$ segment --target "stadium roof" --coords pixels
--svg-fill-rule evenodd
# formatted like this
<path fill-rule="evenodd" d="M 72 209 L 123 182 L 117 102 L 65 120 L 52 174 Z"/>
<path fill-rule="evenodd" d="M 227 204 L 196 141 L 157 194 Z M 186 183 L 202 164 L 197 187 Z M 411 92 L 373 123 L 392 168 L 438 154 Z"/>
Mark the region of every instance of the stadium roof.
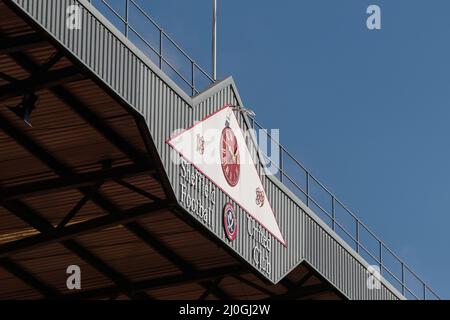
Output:
<path fill-rule="evenodd" d="M 188 88 L 195 96 L 191 97 L 173 80 L 163 71 L 115 28 L 86 0 L 75 1 L 83 8 L 83 27 L 80 33 L 69 31 L 63 18 L 71 1 L 63 0 L 48 6 L 46 1 L 0 0 L 0 203 L 0 299 L 68 298 L 155 299 L 404 299 L 403 295 L 384 278 L 379 291 L 367 289 L 368 264 L 359 253 L 360 243 L 353 249 L 324 222 L 276 177 L 261 177 L 287 240 L 287 247 L 274 242 L 271 259 L 274 273 L 264 274 L 250 257 L 254 244 L 241 229 L 236 242 L 227 241 L 220 227 L 205 228 L 180 201 L 178 167 L 170 162 L 173 152 L 165 143 L 173 130 L 190 125 L 227 104 L 243 106 L 233 79 L 229 78 L 198 92 L 193 70 L 202 70 L 192 61 L 192 82 L 188 82 Z M 83 278 L 81 290 L 68 290 L 66 268 L 70 265 L 81 266 Z M 229 201 L 227 194 L 219 194 L 217 212 Z M 241 127 L 248 126 L 248 120 L 244 116 L 238 119 Z M 402 273 L 400 290 L 409 291 Z M 423 283 L 423 298 L 433 291 Z M 160 66 L 171 64 L 159 55 Z M 307 194 L 306 204 L 313 199 Z"/>
<path fill-rule="evenodd" d="M 273 285 L 262 279 L 210 236 L 206 235 L 179 211 L 151 139 L 141 116 L 132 110 L 65 50 L 54 43 L 50 37 L 15 13 L 4 1 L 0 1 L 0 102 L 1 181 L 0 234 L 0 299 L 64 298 L 82 298 L 235 299 L 248 298 L 257 299 L 274 297 L 285 298 L 339 298 L 343 296 L 306 264 L 301 265 L 278 285 Z M 21 104 L 29 92 L 37 96 L 36 108 L 32 113 L 31 128 L 9 108 Z M 70 265 L 80 265 L 83 275 L 82 290 L 75 293 L 66 288 L 66 268 Z"/>

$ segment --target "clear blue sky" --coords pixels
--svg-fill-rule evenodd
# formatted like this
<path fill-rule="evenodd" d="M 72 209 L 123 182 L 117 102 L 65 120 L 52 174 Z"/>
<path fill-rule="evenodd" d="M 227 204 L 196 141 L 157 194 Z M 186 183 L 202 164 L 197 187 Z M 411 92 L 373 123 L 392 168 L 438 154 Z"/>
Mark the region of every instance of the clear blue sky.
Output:
<path fill-rule="evenodd" d="M 245 104 L 256 111 L 258 120 L 269 128 L 281 128 L 281 141 L 350 208 L 443 297 L 450 298 L 450 231 L 450 124 L 450 1 L 446 0 L 300 0 L 263 1 L 259 0 L 219 0 L 218 37 L 218 78 L 233 75 Z M 175 38 L 201 64 L 210 71 L 210 50 L 211 0 L 206 0 L 136 0 L 144 5 L 165 30 Z M 382 31 L 369 31 L 366 27 L 366 8 L 371 4 L 380 5 L 382 12 Z"/>

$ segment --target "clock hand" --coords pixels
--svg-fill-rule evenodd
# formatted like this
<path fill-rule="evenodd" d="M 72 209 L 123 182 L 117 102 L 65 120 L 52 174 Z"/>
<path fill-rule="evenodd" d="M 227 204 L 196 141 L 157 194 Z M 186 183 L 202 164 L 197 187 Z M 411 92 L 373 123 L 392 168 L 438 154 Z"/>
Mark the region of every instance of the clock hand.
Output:
<path fill-rule="evenodd" d="M 233 152 L 232 149 L 229 143 L 227 141 L 226 146 L 227 144 L 227 149 L 230 155 L 231 154 L 232 156 Z"/>

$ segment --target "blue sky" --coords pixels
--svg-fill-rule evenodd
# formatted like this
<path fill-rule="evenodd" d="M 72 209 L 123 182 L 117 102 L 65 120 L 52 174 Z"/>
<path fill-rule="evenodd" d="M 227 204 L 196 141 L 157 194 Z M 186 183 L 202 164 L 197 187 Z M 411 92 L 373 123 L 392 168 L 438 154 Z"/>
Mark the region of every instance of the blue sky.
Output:
<path fill-rule="evenodd" d="M 450 264 L 449 204 L 450 200 L 450 33 L 450 2 L 445 0 L 400 0 L 392 1 L 370 0 L 283 0 L 279 1 L 247 0 L 218 0 L 218 73 L 220 79 L 232 74 L 245 104 L 255 110 L 259 121 L 269 128 L 280 128 L 281 142 L 425 280 L 443 297 L 450 298 L 450 275 L 447 271 Z M 211 1 L 154 0 L 137 2 L 144 5 L 161 26 L 206 69 L 210 71 L 211 21 Z M 366 27 L 366 10 L 369 4 L 378 4 L 382 11 L 382 31 L 369 31 Z"/>

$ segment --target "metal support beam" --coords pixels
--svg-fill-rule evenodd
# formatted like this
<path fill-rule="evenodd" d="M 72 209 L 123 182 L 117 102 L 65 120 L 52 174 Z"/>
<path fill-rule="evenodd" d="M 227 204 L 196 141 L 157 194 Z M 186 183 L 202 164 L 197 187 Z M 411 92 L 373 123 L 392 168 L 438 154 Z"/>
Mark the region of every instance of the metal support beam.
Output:
<path fill-rule="evenodd" d="M 145 204 L 113 215 L 107 215 L 92 219 L 85 222 L 70 225 L 60 229 L 56 229 L 51 232 L 42 233 L 11 242 L 0 245 L 0 257 L 5 257 L 9 255 L 27 250 L 33 249 L 37 247 L 47 245 L 69 239 L 83 234 L 100 230 L 133 221 L 148 215 L 165 209 L 170 205 L 168 201 L 164 200 L 158 202 Z M 31 214 L 22 214 L 22 220 L 31 221 Z M 39 230 L 40 224 L 35 222 L 34 224 Z"/>
<path fill-rule="evenodd" d="M 314 276 L 314 273 L 312 271 L 309 271 L 296 283 L 296 287 L 301 286 L 302 286 L 310 279 Z"/>
<path fill-rule="evenodd" d="M 144 293 L 136 293 L 133 289 L 133 284 L 124 276 L 115 270 L 103 261 L 96 256 L 86 248 L 82 246 L 72 239 L 63 241 L 64 246 L 76 254 L 82 259 L 97 270 L 117 284 L 120 289 L 127 294 L 130 298 L 135 299 L 147 299 L 150 297 Z"/>
<path fill-rule="evenodd" d="M 3 207 L 15 215 L 20 219 L 28 224 L 32 227 L 41 232 L 44 232 L 52 229 L 54 227 L 50 223 L 37 214 L 29 207 L 24 203 L 23 203 L 18 200 L 13 200 L 7 202 L 1 203 Z"/>
<path fill-rule="evenodd" d="M 100 188 L 103 184 L 103 181 L 102 181 L 93 186 L 88 194 L 84 195 L 80 200 L 69 212 L 61 221 L 56 228 L 60 229 L 65 227 L 75 216 L 83 207 L 88 201 L 90 201 L 93 196 Z"/>
<path fill-rule="evenodd" d="M 209 290 L 213 295 L 222 300 L 230 300 L 232 299 L 224 290 L 219 287 L 219 284 L 215 284 L 211 282 L 200 282 L 201 285 L 205 288 Z"/>
<path fill-rule="evenodd" d="M 259 291 L 264 294 L 269 295 L 267 296 L 272 297 L 276 296 L 276 294 L 269 290 L 247 279 L 238 275 L 235 275 L 234 278 L 243 283 Z"/>
<path fill-rule="evenodd" d="M 0 78 L 8 82 L 14 82 L 18 80 L 14 78 L 15 77 L 9 76 L 9 75 L 2 72 L 0 72 Z"/>
<path fill-rule="evenodd" d="M 46 44 L 48 44 L 43 37 L 36 33 L 31 33 L 33 34 L 28 34 L 20 36 L 14 37 L 0 37 L 0 54 L 8 54 L 16 52 L 35 48 L 40 47 Z"/>
<path fill-rule="evenodd" d="M 94 113 L 76 97 L 67 90 L 61 86 L 55 86 L 51 90 L 61 101 L 67 105 L 109 141 L 125 154 L 137 163 L 149 163 L 149 159 L 139 150 L 135 148 L 124 139 L 103 120 Z M 68 248 L 79 255 L 83 259 L 89 263 L 114 281 L 120 290 L 129 293 L 132 287 L 128 282 L 110 267 L 87 251 L 83 249 L 80 245 L 73 240 L 65 240 L 61 242 Z M 72 173 L 70 169 L 46 152 L 23 133 L 18 130 L 22 138 L 20 143 L 29 151 L 36 156 L 55 172 L 63 178 Z M 33 60 L 23 53 L 15 53 L 10 55 L 15 61 L 31 74 L 39 71 L 39 66 L 35 64 Z M 100 194 L 95 194 L 92 200 L 110 213 L 118 212 L 117 208 L 107 199 Z M 137 223 L 132 223 L 130 228 L 142 236 L 143 229 L 139 229 Z M 78 189 L 84 194 L 89 194 L 89 188 L 82 187 Z M 52 232 L 51 228 L 42 228 L 37 229 L 43 233 Z M 10 134 L 15 128 L 10 126 L 8 130 Z M 38 224 L 37 227 L 43 227 Z"/>
<path fill-rule="evenodd" d="M 23 80 L 19 80 L 2 86 L 0 88 L 0 100 L 3 100 L 15 97 L 20 96 L 28 92 L 35 92 L 39 90 L 49 88 L 66 83 L 79 80 L 84 79 L 84 76 L 80 74 L 79 69 L 73 66 L 64 68 L 53 71 L 49 71 L 42 75 L 33 75 L 27 79 Z"/>
<path fill-rule="evenodd" d="M 294 283 L 286 277 L 281 280 L 280 282 L 288 291 L 289 292 L 295 290 L 300 286 L 303 286 L 314 274 L 310 271 L 309 271 L 296 283 Z"/>
<path fill-rule="evenodd" d="M 164 244 L 147 230 L 145 229 L 136 222 L 132 222 L 123 225 L 134 234 L 150 246 L 154 250 L 167 259 L 176 266 L 185 274 L 195 273 L 196 269 L 190 263 L 179 256 L 170 248 Z M 203 286 L 206 290 L 210 290 L 214 295 L 220 299 L 230 299 L 229 295 L 227 294 L 217 286 L 211 288 L 211 283 L 207 282 L 201 282 L 200 285 Z"/>
<path fill-rule="evenodd" d="M 51 90 L 62 102 L 68 106 L 89 124 L 101 135 L 109 142 L 112 144 L 136 163 L 148 163 L 149 161 L 147 156 L 127 141 L 102 119 L 94 113 L 94 112 L 75 96 L 71 92 L 60 86 L 58 86 L 51 89 Z"/>
<path fill-rule="evenodd" d="M 23 282 L 36 290 L 42 294 L 46 298 L 56 298 L 60 296 L 58 291 L 52 287 L 46 284 L 26 270 L 15 262 L 8 258 L 0 258 L 0 266 L 4 268 L 7 271 L 23 281 Z"/>
<path fill-rule="evenodd" d="M 134 292 L 145 291 L 173 285 L 178 285 L 190 283 L 200 282 L 221 277 L 230 276 L 248 271 L 249 270 L 241 265 L 234 265 L 232 266 L 220 267 L 206 270 L 198 271 L 187 274 L 168 276 L 160 278 L 138 281 L 134 282 L 133 287 Z M 62 298 L 69 299 L 92 299 L 105 297 L 109 297 L 115 294 L 119 294 L 123 292 L 120 287 L 114 286 L 84 291 L 66 295 Z"/>
<path fill-rule="evenodd" d="M 60 100 L 74 111 L 95 129 L 99 133 L 136 163 L 147 162 L 150 160 L 139 150 L 130 144 L 110 126 L 102 119 L 98 116 L 87 106 L 70 92 L 61 86 L 57 86 L 52 88 L 51 89 L 52 93 L 56 95 Z M 40 67 L 29 57 L 25 54 L 20 52 L 10 54 L 11 58 L 29 73 L 32 74 L 39 72 Z"/>
<path fill-rule="evenodd" d="M 284 280 L 283 286 L 284 285 L 289 288 L 288 292 L 284 294 L 276 296 L 271 299 L 278 299 L 293 300 L 303 298 L 310 295 L 330 290 L 331 288 L 329 284 L 324 282 L 318 285 L 304 286 L 308 280 L 309 280 L 315 275 L 313 271 L 307 271 L 300 280 L 295 283 L 295 284 L 286 278 L 282 279 Z M 286 281 L 290 284 L 288 286 Z"/>
<path fill-rule="evenodd" d="M 34 182 L 0 189 L 0 201 L 4 200 L 8 200 L 38 195 L 43 194 L 47 194 L 51 192 L 68 190 L 93 185 L 102 181 L 106 181 L 114 179 L 123 179 L 148 174 L 153 174 L 156 172 L 150 166 L 145 164 L 139 165 L 132 164 L 91 172 L 76 174 L 64 175 L 63 177 Z M 4 124 L 4 119 L 0 116 L 0 125 Z M 50 162 L 58 161 L 56 159 Z M 31 146 L 28 142 L 26 145 Z"/>
<path fill-rule="evenodd" d="M 213 294 L 214 295 L 218 298 L 222 300 L 231 300 L 232 298 L 225 292 L 219 287 L 220 283 L 223 279 L 223 277 L 220 277 L 213 282 L 211 281 L 201 281 L 200 283 L 206 290 L 198 300 L 203 300 L 207 298 L 209 294 Z"/>
<path fill-rule="evenodd" d="M 67 249 L 71 251 L 111 280 L 125 293 L 131 298 L 134 299 L 149 298 L 145 295 L 136 295 L 131 293 L 132 285 L 126 278 L 102 261 L 92 253 L 85 248 L 80 244 L 74 240 L 70 239 L 71 240 L 64 240 L 61 242 Z M 51 235 L 55 230 L 51 224 L 43 218 L 36 212 L 22 204 L 18 200 L 14 200 L 15 203 L 20 204 L 22 208 L 7 207 L 12 213 L 19 217 L 25 222 L 31 225 L 43 234 L 47 234 Z M 22 210 L 26 210 L 26 212 L 21 212 Z"/>
<path fill-rule="evenodd" d="M 131 145 L 118 134 L 113 129 L 68 91 L 58 85 L 57 87 L 52 88 L 52 92 L 75 111 L 108 140 L 137 163 L 149 163 L 148 158 Z M 19 142 L 24 147 L 43 162 L 51 169 L 60 176 L 64 177 L 73 173 L 68 167 L 52 156 L 25 134 L 16 128 L 9 124 L 7 120 L 3 119 L 7 126 L 5 132 L 17 140 L 17 136 L 13 133 L 18 133 L 20 137 Z M 79 255 L 83 254 L 82 258 L 86 261 L 90 263 L 112 280 L 121 288 L 125 287 L 126 291 L 131 287 L 131 284 L 124 286 L 125 279 L 114 277 L 111 267 L 105 269 L 106 265 L 89 254 L 84 251 L 77 250 L 78 246 L 73 244 L 75 240 L 66 240 L 62 243 L 74 251 Z M 27 56 L 21 53 L 10 54 L 18 64 L 32 74 L 39 71 L 39 67 Z M 94 200 L 106 206 L 110 201 L 96 193 Z M 37 229 L 42 233 L 52 232 L 54 228 L 39 225 L 44 228 Z M 90 194 L 90 188 L 82 187 L 78 189 L 85 195 Z M 111 203 L 109 209 L 115 209 Z M 14 214 L 19 215 L 18 211 L 13 211 Z M 115 210 L 107 210 L 110 212 Z"/>
<path fill-rule="evenodd" d="M 330 285 L 329 285 L 325 283 L 321 283 L 321 284 L 306 286 L 307 287 L 299 287 L 292 291 L 285 294 L 279 295 L 275 297 L 270 298 L 270 299 L 279 300 L 295 300 L 305 298 L 312 295 L 321 293 L 327 291 L 331 289 Z"/>
<path fill-rule="evenodd" d="M 280 279 L 280 284 L 284 286 L 288 291 L 294 289 L 295 287 L 295 285 L 286 277 L 281 280 Z"/>
<path fill-rule="evenodd" d="M 122 180 L 123 179 L 114 179 L 116 183 L 117 183 L 126 188 L 147 198 L 154 201 L 158 201 L 161 200 L 157 197 L 144 190 L 141 189 L 132 184 Z"/>
<path fill-rule="evenodd" d="M 9 122 L 7 118 L 6 118 L 0 114 L 0 129 L 4 131 L 8 135 L 39 160 L 48 167 L 55 171 L 59 175 L 68 175 L 68 167 L 61 163 L 57 158 L 53 156 L 42 147 L 38 144 L 33 141 L 30 137 L 14 125 Z"/>
<path fill-rule="evenodd" d="M 170 248 L 164 244 L 152 234 L 137 223 L 135 222 L 131 222 L 124 225 L 128 230 L 134 234 L 148 245 L 154 250 L 164 257 L 176 266 L 185 273 L 190 273 L 195 271 L 194 267 L 191 264 L 180 257 Z"/>

